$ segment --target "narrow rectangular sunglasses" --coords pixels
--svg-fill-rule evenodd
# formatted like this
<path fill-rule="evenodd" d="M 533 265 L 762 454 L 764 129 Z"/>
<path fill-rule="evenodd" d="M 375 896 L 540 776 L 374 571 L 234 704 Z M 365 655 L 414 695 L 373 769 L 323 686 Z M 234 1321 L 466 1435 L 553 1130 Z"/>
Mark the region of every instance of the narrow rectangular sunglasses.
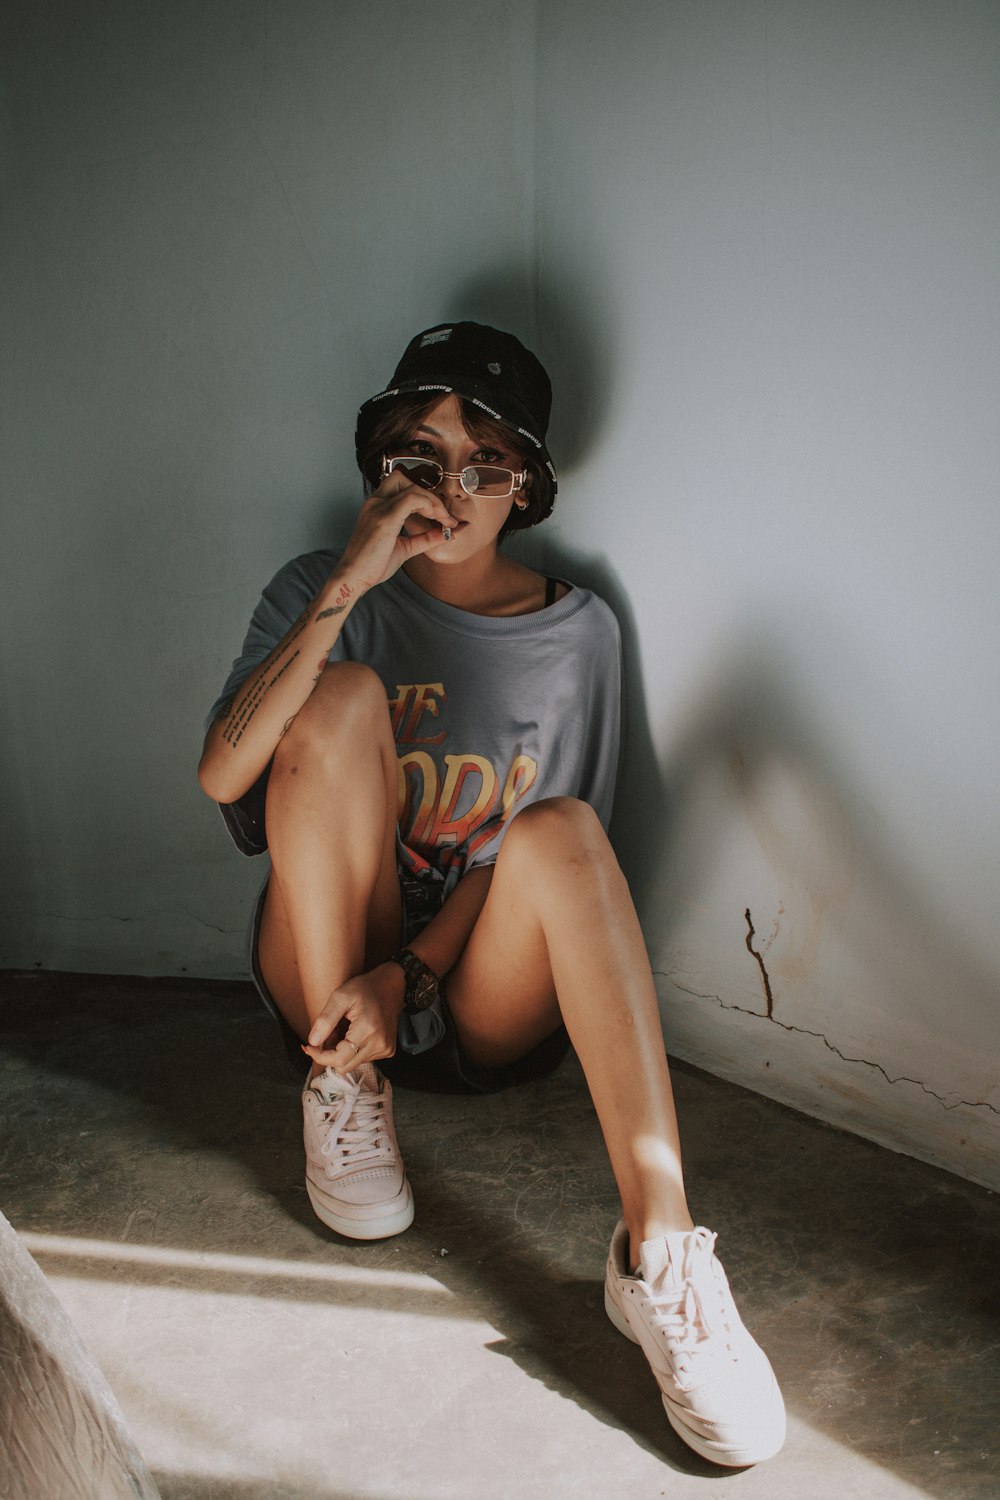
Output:
<path fill-rule="evenodd" d="M 403 470 L 412 481 L 428 489 L 435 489 L 447 478 L 457 478 L 466 494 L 500 499 L 509 498 L 524 485 L 528 477 L 527 470 L 515 471 L 508 468 L 490 465 L 471 465 L 456 473 L 446 471 L 435 461 L 408 455 L 389 458 L 385 455 L 382 460 L 382 478 L 398 469 Z"/>

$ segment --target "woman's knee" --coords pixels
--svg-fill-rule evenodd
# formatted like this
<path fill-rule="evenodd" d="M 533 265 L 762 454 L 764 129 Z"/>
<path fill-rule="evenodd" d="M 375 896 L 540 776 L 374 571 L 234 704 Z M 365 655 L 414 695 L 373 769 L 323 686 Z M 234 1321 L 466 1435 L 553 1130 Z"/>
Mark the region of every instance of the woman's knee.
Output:
<path fill-rule="evenodd" d="M 543 799 L 524 808 L 515 816 L 505 836 L 498 861 L 530 860 L 535 868 L 555 861 L 568 862 L 615 859 L 604 828 L 590 804 L 576 798 L 560 796 Z"/>
<path fill-rule="evenodd" d="M 299 764 L 304 756 L 320 757 L 342 765 L 345 743 L 368 749 L 379 746 L 381 738 L 392 739 L 385 690 L 377 674 L 365 664 L 354 662 L 335 662 L 324 667 L 310 697 L 286 727 L 275 751 L 274 764 L 279 771 Z"/>
<path fill-rule="evenodd" d="M 305 707 L 315 704 L 325 707 L 333 705 L 340 709 L 349 706 L 364 710 L 379 709 L 384 715 L 388 713 L 387 701 L 384 687 L 376 672 L 365 663 L 352 661 L 326 662 L 322 668 L 316 686 Z"/>

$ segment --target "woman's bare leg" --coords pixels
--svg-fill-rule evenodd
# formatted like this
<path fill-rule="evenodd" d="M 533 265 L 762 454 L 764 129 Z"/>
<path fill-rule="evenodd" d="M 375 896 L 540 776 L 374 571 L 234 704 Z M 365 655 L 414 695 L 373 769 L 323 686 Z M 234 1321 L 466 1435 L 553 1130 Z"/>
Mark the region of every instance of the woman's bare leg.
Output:
<path fill-rule="evenodd" d="M 360 663 L 331 664 L 277 746 L 268 786 L 266 816 L 272 870 L 259 937 L 259 961 L 267 987 L 294 1030 L 303 1038 L 333 990 L 369 965 L 387 957 L 398 945 L 401 916 L 395 850 L 397 764 L 384 688 L 374 673 Z"/>
<path fill-rule="evenodd" d="M 684 1191 L 678 1130 L 654 984 L 639 924 L 625 879 L 597 818 L 587 805 L 570 799 L 550 799 L 521 811 L 505 836 L 489 896 L 461 960 L 448 979 L 448 998 L 466 1055 L 479 1066 L 499 1066 L 523 1054 L 563 1020 L 584 1069 L 604 1135 L 630 1235 L 633 1265 L 642 1241 L 693 1227 Z"/>

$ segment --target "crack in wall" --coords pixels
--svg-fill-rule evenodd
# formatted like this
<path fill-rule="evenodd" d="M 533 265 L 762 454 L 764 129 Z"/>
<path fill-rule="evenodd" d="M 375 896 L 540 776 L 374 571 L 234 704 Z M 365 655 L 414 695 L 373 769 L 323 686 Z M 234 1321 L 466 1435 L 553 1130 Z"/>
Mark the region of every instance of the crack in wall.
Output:
<path fill-rule="evenodd" d="M 863 1065 L 880 1073 L 890 1085 L 905 1083 L 913 1084 L 939 1103 L 944 1110 L 951 1111 L 961 1106 L 978 1109 L 982 1108 L 999 1115 L 1000 1110 L 984 1100 L 974 1101 L 959 1099 L 952 1103 L 919 1080 L 903 1075 L 893 1078 L 882 1065 L 867 1059 L 848 1056 L 822 1033 L 778 1020 L 773 1014 L 773 999 L 765 973 L 766 992 L 770 1008 L 766 1013 L 724 1001 L 719 995 L 694 991 L 681 983 L 667 971 L 653 970 L 654 975 L 665 978 L 678 990 L 693 997 L 714 1001 L 723 1009 L 734 1010 L 755 1018 L 765 1020 L 787 1031 L 809 1036 L 821 1040 L 825 1047 L 846 1063 Z M 750 928 L 747 939 L 747 947 L 764 972 L 764 967 L 759 955 L 749 946 L 754 932 L 748 910 L 745 914 Z"/>
<path fill-rule="evenodd" d="M 744 914 L 748 929 L 745 941 L 745 946 L 758 965 L 761 975 L 767 1008 L 766 1013 L 767 1019 L 773 1019 L 773 1011 L 774 1001 L 769 978 L 761 953 L 752 947 L 752 941 L 755 935 L 755 931 L 751 917 L 750 909 L 747 907 Z"/>

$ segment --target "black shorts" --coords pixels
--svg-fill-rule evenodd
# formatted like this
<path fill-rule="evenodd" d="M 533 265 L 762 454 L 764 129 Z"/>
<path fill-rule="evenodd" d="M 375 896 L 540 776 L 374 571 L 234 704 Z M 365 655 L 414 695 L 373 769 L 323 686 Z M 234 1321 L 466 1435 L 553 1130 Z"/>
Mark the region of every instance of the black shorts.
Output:
<path fill-rule="evenodd" d="M 491 1092 L 547 1075 L 554 1071 L 569 1049 L 569 1037 L 563 1025 L 518 1060 L 501 1068 L 487 1069 L 474 1066 L 464 1058 L 442 981 L 440 1010 L 445 1034 L 434 1046 L 420 1053 L 408 1053 L 399 1048 L 393 1057 L 378 1060 L 378 1067 L 395 1084 L 444 1092 Z M 266 880 L 256 900 L 249 933 L 249 960 L 252 979 L 262 1001 L 278 1025 L 288 1058 L 300 1083 L 308 1060 L 301 1049 L 301 1040 L 285 1018 L 268 990 L 259 965 L 258 938 L 267 887 Z M 403 901 L 403 944 L 412 940 L 434 913 L 438 902 L 427 902 L 425 893 L 403 878 L 401 882 Z"/>

